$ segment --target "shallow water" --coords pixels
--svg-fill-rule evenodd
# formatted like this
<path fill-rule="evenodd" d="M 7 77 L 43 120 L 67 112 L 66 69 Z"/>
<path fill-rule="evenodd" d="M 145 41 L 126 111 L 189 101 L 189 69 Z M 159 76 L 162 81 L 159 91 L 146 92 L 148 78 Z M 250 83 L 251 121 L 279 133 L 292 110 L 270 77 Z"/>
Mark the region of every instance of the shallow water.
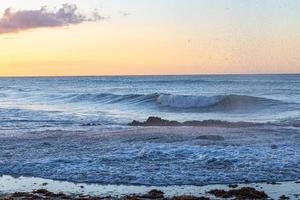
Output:
<path fill-rule="evenodd" d="M 295 180 L 300 178 L 300 130 L 274 127 L 245 128 L 213 128 L 171 127 L 154 128 L 136 128 L 129 131 L 111 132 L 92 132 L 48 131 L 41 133 L 32 133 L 18 136 L 1 138 L 0 168 L 1 174 L 23 175 L 80 182 L 108 184 L 145 185 L 196 185 L 250 181 L 271 181 Z"/>

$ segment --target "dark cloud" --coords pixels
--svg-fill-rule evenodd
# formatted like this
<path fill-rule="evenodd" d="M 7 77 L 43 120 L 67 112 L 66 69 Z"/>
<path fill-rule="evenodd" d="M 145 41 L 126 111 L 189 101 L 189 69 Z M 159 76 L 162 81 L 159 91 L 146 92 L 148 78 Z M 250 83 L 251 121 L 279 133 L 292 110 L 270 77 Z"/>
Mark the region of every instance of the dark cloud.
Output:
<path fill-rule="evenodd" d="M 88 21 L 95 21 L 103 19 L 103 17 L 99 15 L 98 11 L 94 11 L 90 17 L 84 15 L 79 13 L 76 4 L 63 4 L 62 7 L 57 9 L 53 11 L 49 11 L 46 7 L 42 7 L 41 9 L 37 10 L 28 10 L 14 11 L 10 8 L 6 9 L 3 15 L 0 19 L 0 34 L 9 33 L 15 33 L 20 31 L 25 30 L 44 27 L 59 27 L 66 26 L 74 24 L 79 24 Z"/>

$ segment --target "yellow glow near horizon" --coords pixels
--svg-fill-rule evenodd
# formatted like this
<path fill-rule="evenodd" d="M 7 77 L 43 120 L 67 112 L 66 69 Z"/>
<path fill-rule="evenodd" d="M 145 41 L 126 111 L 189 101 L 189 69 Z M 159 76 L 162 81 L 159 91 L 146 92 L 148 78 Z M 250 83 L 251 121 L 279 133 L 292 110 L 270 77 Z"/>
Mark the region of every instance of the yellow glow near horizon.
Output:
<path fill-rule="evenodd" d="M 144 26 L 113 24 L 109 22 L 99 23 L 86 23 L 66 28 L 38 29 L 22 32 L 18 34 L 0 35 L 0 76 L 41 76 L 81 75 L 163 74 L 184 74 L 235 73 L 263 73 L 300 72 L 300 40 L 286 38 L 283 42 L 277 38 L 270 38 L 263 41 L 259 38 L 244 36 L 239 37 L 223 32 L 212 34 L 209 30 L 197 31 L 193 32 L 184 28 L 173 26 L 164 27 L 163 23 L 155 26 Z"/>

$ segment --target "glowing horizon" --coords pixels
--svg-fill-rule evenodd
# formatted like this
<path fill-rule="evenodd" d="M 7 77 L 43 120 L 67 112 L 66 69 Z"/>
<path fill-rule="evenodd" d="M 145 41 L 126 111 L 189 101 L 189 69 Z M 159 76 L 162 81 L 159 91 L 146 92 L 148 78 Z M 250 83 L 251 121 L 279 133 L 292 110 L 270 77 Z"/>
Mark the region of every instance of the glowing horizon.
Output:
<path fill-rule="evenodd" d="M 37 3 L 33 0 L 24 3 L 20 0 L 0 4 L 0 16 L 4 15 L 6 9 L 13 6 L 14 10 L 9 11 L 9 19 L 0 24 L 0 76 L 64 76 L 87 75 L 130 75 L 191 74 L 223 74 L 300 73 L 300 1 L 295 0 L 283 1 L 278 0 L 252 1 L 241 0 L 233 2 L 226 0 L 219 1 L 197 0 L 184 1 L 180 0 L 161 0 L 155 1 L 137 0 L 119 1 L 98 0 L 54 1 L 44 0 Z M 57 11 L 64 3 L 77 6 L 79 12 L 84 14 L 62 15 Z M 31 13 L 39 18 L 35 21 L 23 21 Z M 47 6 L 49 10 L 40 13 L 41 6 Z M 92 15 L 95 7 L 97 11 L 97 20 Z"/>

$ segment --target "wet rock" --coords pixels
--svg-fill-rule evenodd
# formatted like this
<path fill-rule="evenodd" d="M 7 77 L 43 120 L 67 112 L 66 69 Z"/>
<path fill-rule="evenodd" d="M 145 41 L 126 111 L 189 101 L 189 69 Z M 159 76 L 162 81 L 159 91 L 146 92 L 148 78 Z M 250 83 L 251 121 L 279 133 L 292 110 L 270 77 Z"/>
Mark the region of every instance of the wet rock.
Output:
<path fill-rule="evenodd" d="M 272 149 L 277 149 L 278 147 L 278 146 L 274 144 L 272 145 L 271 146 Z"/>
<path fill-rule="evenodd" d="M 284 195 L 283 195 L 279 197 L 279 200 L 286 200 L 290 199 L 290 198 Z"/>
<path fill-rule="evenodd" d="M 0 197 L 0 199 L 9 200 L 45 200 L 43 199 L 60 200 L 64 199 L 67 200 L 93 200 L 108 199 L 112 199 L 110 196 L 106 197 L 88 196 L 70 196 L 60 192 L 61 193 L 53 193 L 45 189 L 39 189 L 29 193 L 31 192 L 17 192 L 7 196 L 3 198 Z"/>
<path fill-rule="evenodd" d="M 142 198 L 140 196 L 136 195 L 128 195 L 130 196 L 125 196 L 120 199 L 121 200 L 142 200 Z"/>
<path fill-rule="evenodd" d="M 43 189 L 38 189 L 36 191 L 35 189 L 32 193 L 40 194 L 49 195 L 47 194 L 52 194 L 52 192 L 47 191 L 49 190 Z"/>
<path fill-rule="evenodd" d="M 231 188 L 237 188 L 239 186 L 236 184 L 229 184 L 228 187 Z"/>
<path fill-rule="evenodd" d="M 86 123 L 81 125 L 82 126 L 96 126 L 100 124 L 90 123 Z"/>
<path fill-rule="evenodd" d="M 211 200 L 209 198 L 205 197 L 197 197 L 188 195 L 184 195 L 182 196 L 177 196 L 170 199 L 171 200 Z"/>
<path fill-rule="evenodd" d="M 209 191 L 208 193 L 212 194 L 219 198 L 229 198 L 236 197 L 236 199 L 267 199 L 268 197 L 268 195 L 263 191 L 259 191 L 253 188 L 248 187 L 244 187 L 240 189 L 235 189 L 227 191 L 217 189 Z"/>
<path fill-rule="evenodd" d="M 145 122 L 141 122 L 134 120 L 130 123 L 127 125 L 134 126 L 179 126 L 180 124 L 179 122 L 175 121 L 171 121 L 162 119 L 158 117 L 149 117 Z"/>
<path fill-rule="evenodd" d="M 142 122 L 134 120 L 130 123 L 127 124 L 130 126 L 194 126 L 213 127 L 227 127 L 231 128 L 238 127 L 248 127 L 260 125 L 262 124 L 247 122 L 230 122 L 218 120 L 211 120 L 195 121 L 197 120 L 189 121 L 182 122 L 174 121 L 167 120 L 157 117 L 150 116 L 146 121 Z"/>
<path fill-rule="evenodd" d="M 54 193 L 49 191 L 45 189 L 39 189 L 34 191 L 31 193 L 36 194 L 43 195 L 45 197 L 60 198 L 66 198 L 67 196 L 67 195 L 61 192 L 59 193 Z"/>
<path fill-rule="evenodd" d="M 146 194 L 142 196 L 142 197 L 150 199 L 154 199 L 163 198 L 164 196 L 164 192 L 163 192 L 159 190 L 154 189 L 150 191 Z"/>
<path fill-rule="evenodd" d="M 71 200 L 99 200 L 103 198 L 98 197 L 83 196 L 82 196 L 80 197 L 74 198 Z"/>
<path fill-rule="evenodd" d="M 33 199 L 37 198 L 37 196 L 33 194 L 24 192 L 16 192 L 14 193 L 8 197 L 11 198 L 35 198 Z"/>
<path fill-rule="evenodd" d="M 268 181 L 265 183 L 275 185 L 277 184 L 277 185 L 281 184 L 274 181 Z"/>

